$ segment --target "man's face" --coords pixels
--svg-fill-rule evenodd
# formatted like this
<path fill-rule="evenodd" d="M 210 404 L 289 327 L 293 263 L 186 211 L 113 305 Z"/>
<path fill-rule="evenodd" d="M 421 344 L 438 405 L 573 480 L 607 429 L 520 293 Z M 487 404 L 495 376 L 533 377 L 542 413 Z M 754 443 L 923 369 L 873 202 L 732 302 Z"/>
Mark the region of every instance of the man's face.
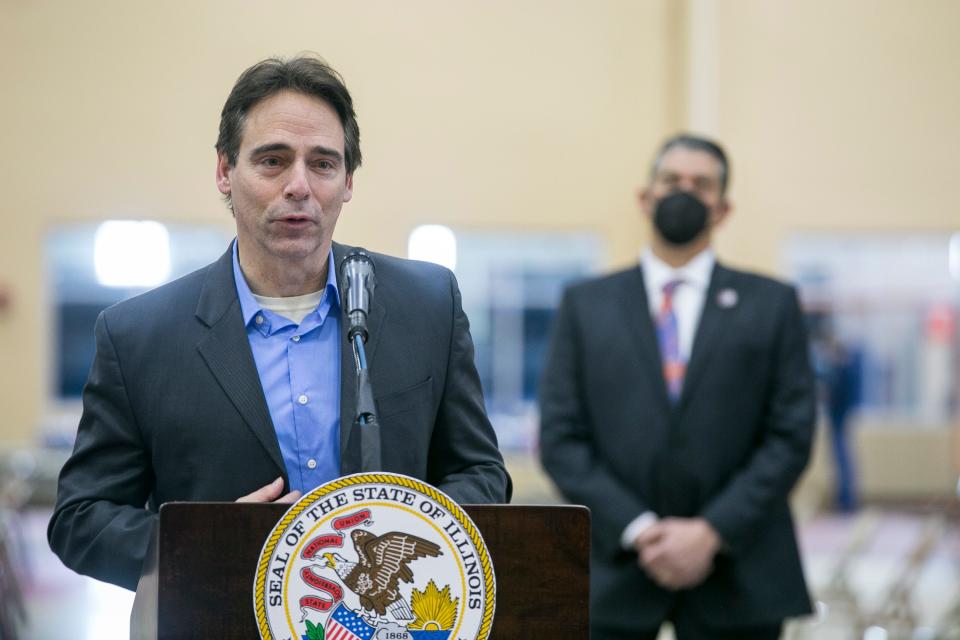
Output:
<path fill-rule="evenodd" d="M 222 193 L 230 196 L 236 221 L 239 251 L 243 265 L 267 265 L 279 262 L 310 262 L 319 266 L 326 260 L 335 226 L 343 203 L 352 197 L 352 175 L 346 172 L 344 157 L 344 132 L 336 111 L 321 99 L 291 91 L 282 91 L 258 103 L 247 114 L 236 164 L 232 168 L 223 154 L 218 157 L 217 186 Z"/>
<path fill-rule="evenodd" d="M 707 152 L 676 146 L 665 153 L 656 172 L 647 188 L 640 193 L 641 206 L 648 216 L 652 216 L 659 201 L 665 197 L 677 191 L 686 191 L 697 197 L 707 208 L 710 214 L 708 225 L 714 227 L 729 213 L 730 206 L 722 190 L 721 173 L 722 167 L 719 161 Z"/>

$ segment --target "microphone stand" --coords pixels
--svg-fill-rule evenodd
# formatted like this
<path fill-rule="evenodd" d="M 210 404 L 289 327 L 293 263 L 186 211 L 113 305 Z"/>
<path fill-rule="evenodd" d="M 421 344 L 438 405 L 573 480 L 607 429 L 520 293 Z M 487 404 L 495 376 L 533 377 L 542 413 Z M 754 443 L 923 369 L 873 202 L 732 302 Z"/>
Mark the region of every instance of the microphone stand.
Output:
<path fill-rule="evenodd" d="M 361 472 L 373 472 L 382 470 L 380 426 L 377 419 L 372 387 L 366 357 L 363 339 L 359 332 L 353 337 L 352 343 L 357 372 L 357 385 L 356 408 L 353 430 L 359 429 L 361 453 Z"/>

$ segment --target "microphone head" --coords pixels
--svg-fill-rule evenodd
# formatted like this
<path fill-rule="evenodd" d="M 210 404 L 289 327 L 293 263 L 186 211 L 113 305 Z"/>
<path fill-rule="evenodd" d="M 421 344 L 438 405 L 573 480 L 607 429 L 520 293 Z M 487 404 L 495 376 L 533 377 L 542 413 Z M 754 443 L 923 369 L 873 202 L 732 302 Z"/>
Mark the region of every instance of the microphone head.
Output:
<path fill-rule="evenodd" d="M 369 312 L 370 303 L 375 287 L 375 268 L 371 257 L 362 249 L 358 248 L 350 252 L 342 261 L 340 266 L 341 278 L 345 292 L 346 305 L 345 310 L 349 320 L 348 340 L 352 342 L 355 336 L 359 334 L 365 343 L 368 336 L 366 325 L 366 319 Z"/>
<path fill-rule="evenodd" d="M 363 248 L 356 248 L 346 255 L 341 262 L 340 267 L 341 277 L 345 284 L 346 288 L 350 287 L 352 279 L 360 278 L 365 282 L 370 281 L 369 287 L 371 294 L 375 285 L 374 280 L 375 267 L 371 257 Z"/>

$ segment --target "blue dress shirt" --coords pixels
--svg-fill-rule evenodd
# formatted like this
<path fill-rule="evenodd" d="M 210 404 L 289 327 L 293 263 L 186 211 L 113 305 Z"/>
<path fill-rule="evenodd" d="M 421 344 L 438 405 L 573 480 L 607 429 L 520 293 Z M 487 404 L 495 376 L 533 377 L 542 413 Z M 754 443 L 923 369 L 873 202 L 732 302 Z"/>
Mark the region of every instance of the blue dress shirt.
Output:
<path fill-rule="evenodd" d="M 261 306 L 255 299 L 240 269 L 237 244 L 234 240 L 233 251 L 233 264 L 236 287 L 247 334 L 288 475 L 290 488 L 306 492 L 340 476 L 339 436 L 340 400 L 340 302 L 332 249 L 329 257 L 327 282 L 320 303 L 299 324 Z"/>

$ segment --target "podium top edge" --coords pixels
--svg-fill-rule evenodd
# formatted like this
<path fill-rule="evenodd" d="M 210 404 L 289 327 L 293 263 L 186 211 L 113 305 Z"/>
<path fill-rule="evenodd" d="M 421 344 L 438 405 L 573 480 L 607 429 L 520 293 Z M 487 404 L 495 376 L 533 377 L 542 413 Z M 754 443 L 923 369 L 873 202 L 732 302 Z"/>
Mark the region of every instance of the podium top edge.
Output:
<path fill-rule="evenodd" d="M 212 501 L 174 501 L 165 503 L 160 506 L 160 513 L 171 508 L 180 508 L 198 509 L 214 507 L 219 508 L 224 508 L 228 506 L 235 506 L 239 508 L 251 508 L 288 509 L 293 505 L 282 503 L 245 503 Z M 589 512 L 589 508 L 583 505 L 569 504 L 521 504 L 487 503 L 482 504 L 464 503 L 460 507 L 472 509 L 504 509 L 545 510 Z"/>

